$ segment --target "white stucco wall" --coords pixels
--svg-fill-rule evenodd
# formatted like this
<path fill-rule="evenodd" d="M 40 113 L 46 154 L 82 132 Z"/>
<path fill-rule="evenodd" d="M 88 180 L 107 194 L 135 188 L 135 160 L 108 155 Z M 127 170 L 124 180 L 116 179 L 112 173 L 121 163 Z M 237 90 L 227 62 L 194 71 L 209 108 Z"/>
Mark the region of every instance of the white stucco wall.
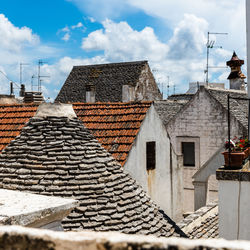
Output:
<path fill-rule="evenodd" d="M 183 205 L 184 212 L 194 211 L 194 187 L 192 183 L 192 177 L 200 167 L 202 167 L 218 149 L 222 147 L 227 137 L 227 114 L 218 103 L 211 98 L 205 90 L 200 89 L 200 91 L 188 105 L 184 107 L 183 111 L 177 114 L 175 118 L 168 124 L 167 129 L 169 136 L 177 154 L 181 154 L 181 142 L 186 141 L 195 142 L 195 150 L 196 160 L 195 167 L 183 167 L 184 200 Z M 242 129 L 236 119 L 232 118 L 231 121 L 231 136 L 238 136 Z M 213 180 L 212 186 L 216 186 L 216 180 Z"/>
<path fill-rule="evenodd" d="M 147 114 L 143 122 L 139 132 L 130 152 L 127 160 L 124 166 L 124 170 L 130 173 L 132 177 L 138 181 L 138 182 L 155 202 L 165 211 L 168 216 L 175 220 L 180 219 L 182 215 L 181 198 L 182 191 L 181 176 L 181 168 L 178 167 L 178 160 L 176 154 L 172 151 L 170 155 L 170 142 L 166 130 L 153 105 L 152 105 Z M 150 141 L 156 141 L 156 166 L 155 170 L 146 171 L 146 142 Z M 170 162 L 172 162 L 172 171 L 170 167 Z M 172 154 L 172 161 L 170 158 Z"/>
<path fill-rule="evenodd" d="M 231 240 L 235 239 L 250 240 L 250 201 L 249 196 L 250 186 L 250 182 L 245 181 L 241 182 L 237 181 L 221 180 L 219 182 L 219 236 L 226 239 Z"/>

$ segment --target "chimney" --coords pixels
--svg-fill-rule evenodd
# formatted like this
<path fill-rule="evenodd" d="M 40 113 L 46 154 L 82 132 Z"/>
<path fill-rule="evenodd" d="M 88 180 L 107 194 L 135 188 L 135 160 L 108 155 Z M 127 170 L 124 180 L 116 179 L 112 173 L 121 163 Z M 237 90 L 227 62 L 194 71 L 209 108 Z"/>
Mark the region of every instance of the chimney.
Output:
<path fill-rule="evenodd" d="M 95 86 L 91 83 L 90 83 L 86 85 L 86 102 L 89 103 L 95 103 L 95 93 L 96 91 Z"/>
<path fill-rule="evenodd" d="M 129 84 L 123 84 L 122 89 L 122 102 L 126 102 L 135 101 L 135 88 L 132 83 L 127 83 Z"/>
<path fill-rule="evenodd" d="M 44 98 L 41 92 L 25 92 L 23 102 L 26 103 L 40 103 L 44 102 Z"/>
<path fill-rule="evenodd" d="M 21 84 L 19 95 L 20 97 L 24 97 L 25 95 L 25 85 L 23 84 Z"/>
<path fill-rule="evenodd" d="M 250 240 L 250 201 L 249 197 L 250 191 L 250 176 L 249 161 L 242 167 L 244 168 L 233 170 L 234 169 L 221 168 L 216 171 L 216 177 L 219 183 L 219 236 L 228 240 Z"/>
<path fill-rule="evenodd" d="M 231 69 L 231 71 L 227 79 L 229 80 L 230 84 L 230 89 L 240 90 L 244 90 L 245 92 L 245 84 L 244 79 L 247 77 L 242 73 L 241 68 L 241 67 L 244 63 L 244 60 L 239 59 L 235 52 L 234 51 L 231 60 L 226 63 Z"/>

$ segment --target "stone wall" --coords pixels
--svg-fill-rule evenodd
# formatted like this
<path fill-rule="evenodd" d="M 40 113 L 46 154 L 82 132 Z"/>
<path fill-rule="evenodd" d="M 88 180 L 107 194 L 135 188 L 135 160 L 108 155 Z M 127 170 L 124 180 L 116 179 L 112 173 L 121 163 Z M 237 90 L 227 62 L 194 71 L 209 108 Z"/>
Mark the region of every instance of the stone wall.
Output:
<path fill-rule="evenodd" d="M 197 93 L 187 106 L 183 108 L 183 111 L 177 114 L 175 119 L 172 120 L 168 125 L 167 129 L 174 147 L 177 154 L 181 154 L 181 142 L 186 141 L 195 142 L 196 147 L 195 148 L 196 160 L 195 167 L 184 167 L 183 173 L 184 179 L 184 210 L 189 211 L 194 211 L 194 205 L 192 176 L 223 144 L 227 137 L 227 113 L 222 108 L 219 103 L 214 100 L 205 90 L 201 88 L 199 93 Z M 241 129 L 240 125 L 233 117 L 231 120 L 231 136 L 239 136 L 239 132 Z M 217 197 L 214 193 L 214 187 L 216 187 L 216 182 L 213 178 L 213 182 L 209 185 L 212 187 L 213 197 Z"/>
<path fill-rule="evenodd" d="M 143 249 L 174 249 L 187 250 L 204 249 L 208 250 L 211 249 L 216 250 L 239 249 L 244 250 L 249 249 L 250 241 L 227 241 L 222 239 L 212 240 L 192 240 L 177 238 L 159 238 L 151 236 L 139 236 L 116 233 L 100 233 L 87 231 L 77 232 L 54 232 L 46 230 L 26 228 L 15 226 L 7 226 L 5 227 L 0 227 L 0 249 L 39 250 L 43 250 L 47 249 L 54 250 L 83 250 L 113 250 L 117 249 L 121 250 L 130 249 L 136 250 Z"/>
<path fill-rule="evenodd" d="M 135 96 L 135 97 L 134 101 L 149 100 L 160 100 L 162 99 L 162 95 L 159 90 L 156 82 L 148 64 L 145 64 L 145 65 L 141 73 L 135 88 L 135 92 L 133 93 Z"/>

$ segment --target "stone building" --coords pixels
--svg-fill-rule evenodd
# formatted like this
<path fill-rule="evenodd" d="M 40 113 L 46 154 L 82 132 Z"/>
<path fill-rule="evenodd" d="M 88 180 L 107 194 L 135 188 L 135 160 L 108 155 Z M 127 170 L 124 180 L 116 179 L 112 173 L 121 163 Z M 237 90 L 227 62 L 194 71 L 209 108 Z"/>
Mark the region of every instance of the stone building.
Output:
<path fill-rule="evenodd" d="M 81 66 L 74 66 L 55 100 L 57 102 L 65 103 L 82 102 L 126 102 L 130 101 L 155 100 L 162 99 L 162 95 L 159 90 L 149 66 L 147 61 L 138 61 L 134 62 L 115 63 Z"/>
<path fill-rule="evenodd" d="M 118 231 L 126 233 L 153 234 L 160 236 L 186 236 L 175 224 L 146 194 L 136 181 L 130 177 L 114 159 L 98 142 L 90 132 L 86 129 L 81 121 L 77 119 L 71 104 L 42 104 L 38 109 L 35 116 L 22 128 L 20 135 L 13 140 L 0 154 L 0 183 L 2 188 L 13 189 L 48 195 L 74 198 L 79 201 L 79 206 L 72 211 L 62 223 L 64 230 L 74 230 L 89 229 L 97 231 Z"/>
<path fill-rule="evenodd" d="M 169 102 L 162 102 L 156 109 L 163 121 L 166 127 L 175 151 L 179 155 L 183 155 L 183 166 L 184 204 L 184 211 L 193 211 L 205 205 L 207 200 L 211 201 L 217 198 L 217 183 L 215 179 L 215 169 L 222 165 L 221 160 L 216 164 L 210 160 L 216 155 L 220 156 L 224 143 L 227 138 L 227 97 L 228 93 L 232 97 L 247 97 L 246 92 L 238 90 L 228 90 L 208 88 L 201 86 L 198 92 L 187 101 L 184 93 L 183 96 L 185 100 L 181 102 L 180 95 L 175 103 L 172 99 L 174 109 L 169 106 Z M 247 133 L 247 127 L 248 105 L 247 101 L 231 99 L 230 103 L 231 129 L 231 133 L 232 137 L 246 135 Z M 192 182 L 192 176 L 198 172 L 201 179 L 197 178 L 194 183 L 197 189 L 196 200 L 194 198 L 194 186 Z M 173 115 L 170 118 L 168 112 L 163 111 L 169 109 L 174 110 Z M 206 192 L 208 187 L 211 192 Z"/>
<path fill-rule="evenodd" d="M 158 115 L 152 102 L 139 102 L 135 103 L 78 103 L 73 105 L 75 111 L 78 117 L 97 139 L 102 145 L 123 167 L 126 172 L 130 173 L 157 204 L 173 219 L 177 221 L 181 219 L 183 211 L 179 201 L 182 200 L 182 173 L 180 165 L 180 157 L 177 156 L 170 143 L 170 141 L 164 126 Z M 25 105 L 6 105 L 0 106 L 0 117 L 5 118 L 0 120 L 0 151 L 20 134 L 21 129 L 35 114 L 38 106 L 33 104 Z"/>

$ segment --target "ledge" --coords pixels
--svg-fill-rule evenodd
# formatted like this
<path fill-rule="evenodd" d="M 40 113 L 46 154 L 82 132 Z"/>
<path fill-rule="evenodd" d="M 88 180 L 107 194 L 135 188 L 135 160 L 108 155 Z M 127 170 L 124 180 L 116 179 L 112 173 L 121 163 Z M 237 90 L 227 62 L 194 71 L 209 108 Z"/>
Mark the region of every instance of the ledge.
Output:
<path fill-rule="evenodd" d="M 243 169 L 238 169 L 234 170 L 223 167 L 219 168 L 216 172 L 216 179 L 218 180 L 222 180 L 239 181 L 246 181 L 250 182 L 250 176 L 249 161 L 241 168 Z"/>

